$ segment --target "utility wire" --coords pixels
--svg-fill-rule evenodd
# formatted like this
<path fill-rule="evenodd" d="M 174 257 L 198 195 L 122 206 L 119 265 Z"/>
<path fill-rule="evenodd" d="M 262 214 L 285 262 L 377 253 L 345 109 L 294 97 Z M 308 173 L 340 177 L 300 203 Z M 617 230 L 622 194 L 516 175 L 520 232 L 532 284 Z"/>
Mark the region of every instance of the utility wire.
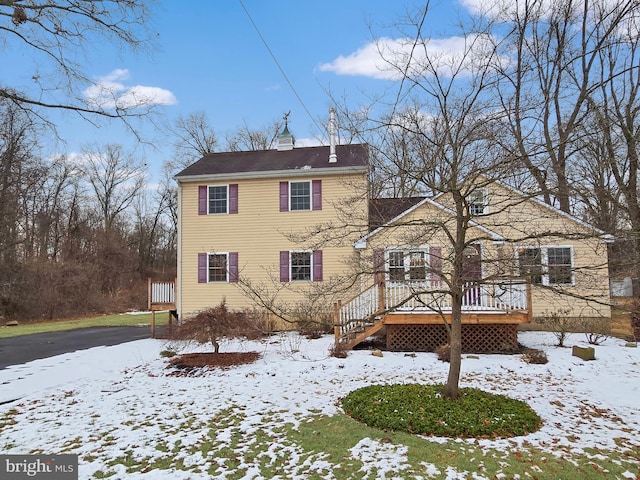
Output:
<path fill-rule="evenodd" d="M 287 83 L 307 114 L 318 129 L 322 131 L 326 129 L 320 126 L 311 114 L 290 80 L 263 36 L 244 4 L 242 0 L 238 0 L 258 35 Z"/>

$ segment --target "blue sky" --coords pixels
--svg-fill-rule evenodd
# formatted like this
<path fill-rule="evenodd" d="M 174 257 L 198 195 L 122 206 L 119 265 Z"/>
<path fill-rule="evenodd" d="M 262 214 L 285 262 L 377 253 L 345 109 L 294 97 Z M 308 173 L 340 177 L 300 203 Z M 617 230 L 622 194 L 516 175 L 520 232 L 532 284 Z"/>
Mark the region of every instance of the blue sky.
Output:
<path fill-rule="evenodd" d="M 385 78 L 375 66 L 375 49 L 369 48 L 373 37 L 397 34 L 397 29 L 385 30 L 409 10 L 421 7 L 425 1 L 406 0 L 326 0 L 319 2 L 288 0 L 225 0 L 180 2 L 176 0 L 162 0 L 153 19 L 153 28 L 157 33 L 157 48 L 150 52 L 138 53 L 122 52 L 109 45 L 90 45 L 88 58 L 77 60 L 97 84 L 107 84 L 124 95 L 131 91 L 151 93 L 160 105 L 162 121 L 172 123 L 179 115 L 186 116 L 191 112 L 204 111 L 220 138 L 245 123 L 252 128 L 264 128 L 289 110 L 289 128 L 300 143 L 322 135 L 313 121 L 327 117 L 330 104 L 326 89 L 356 105 L 363 92 L 377 92 L 394 86 L 394 80 Z M 67 143 L 58 147 L 72 153 L 91 143 L 118 143 L 135 150 L 149 164 L 152 177 L 164 161 L 170 158 L 172 149 L 164 130 L 148 124 L 141 125 L 141 134 L 154 145 L 140 148 L 130 134 L 118 124 L 112 123 L 96 127 L 72 114 L 51 114 L 52 120 L 58 124 L 60 134 Z M 473 4 L 474 0 L 433 1 L 427 29 L 435 35 L 446 37 L 447 29 L 465 9 L 460 2 Z M 15 55 L 16 69 L 2 74 L 9 81 L 22 81 L 29 75 L 28 66 L 21 78 L 21 62 L 28 63 L 22 52 L 8 52 L 4 54 Z M 297 93 L 293 92 L 244 10 L 244 5 Z"/>

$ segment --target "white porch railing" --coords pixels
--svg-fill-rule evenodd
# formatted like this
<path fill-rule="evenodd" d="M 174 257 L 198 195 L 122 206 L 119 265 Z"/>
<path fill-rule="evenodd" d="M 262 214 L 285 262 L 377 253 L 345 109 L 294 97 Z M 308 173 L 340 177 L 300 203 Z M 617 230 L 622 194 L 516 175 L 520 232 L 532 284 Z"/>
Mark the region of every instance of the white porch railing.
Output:
<path fill-rule="evenodd" d="M 384 311 L 389 313 L 398 312 L 404 313 L 447 312 L 451 312 L 451 295 L 446 292 L 439 283 L 397 283 L 372 286 L 345 304 L 339 304 L 337 308 L 337 327 L 342 335 L 370 324 L 377 313 Z M 479 285 L 465 284 L 462 308 L 463 312 L 478 312 L 493 313 L 517 311 L 526 311 L 528 307 L 527 285 L 521 280 L 503 280 Z"/>
<path fill-rule="evenodd" d="M 336 345 L 342 342 L 351 346 L 362 340 L 367 334 L 376 332 L 382 327 L 380 320 L 385 314 L 451 314 L 452 309 L 450 293 L 444 290 L 443 282 L 426 282 L 422 283 L 395 283 L 374 285 L 344 304 L 338 303 L 334 312 Z M 528 314 L 530 288 L 523 279 L 500 279 L 490 283 L 477 284 L 469 283 L 463 287 L 462 314 L 506 314 L 515 313 Z M 521 314 L 516 321 L 522 321 Z"/>
<path fill-rule="evenodd" d="M 171 304 L 175 303 L 175 282 L 163 282 L 159 283 L 151 283 L 151 293 L 150 302 L 153 304 Z"/>
<path fill-rule="evenodd" d="M 500 283 L 478 285 L 470 284 L 465 285 L 462 307 L 464 312 L 469 311 L 487 311 L 494 312 L 520 310 L 527 310 L 527 297 L 526 284 L 521 282 L 498 282 Z M 405 311 L 451 311 L 451 296 L 440 287 L 425 283 L 396 283 L 385 286 L 385 310 Z"/>
<path fill-rule="evenodd" d="M 379 285 L 374 285 L 361 293 L 356 297 L 344 305 L 339 306 L 338 311 L 338 324 L 341 335 L 365 326 L 370 325 L 371 321 L 364 321 L 371 318 L 379 310 L 380 304 L 380 289 Z"/>

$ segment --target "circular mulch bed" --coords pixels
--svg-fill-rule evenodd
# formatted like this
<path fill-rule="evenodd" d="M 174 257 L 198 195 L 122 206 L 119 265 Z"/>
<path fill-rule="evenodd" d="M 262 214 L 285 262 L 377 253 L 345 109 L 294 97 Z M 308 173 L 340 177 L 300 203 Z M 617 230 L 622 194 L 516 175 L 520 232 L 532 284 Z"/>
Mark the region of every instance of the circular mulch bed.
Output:
<path fill-rule="evenodd" d="M 179 355 L 171 359 L 167 368 L 176 368 L 183 371 L 189 372 L 195 369 L 210 368 L 226 368 L 238 365 L 246 364 L 255 362 L 261 355 L 257 352 L 231 352 L 227 353 L 192 353 Z"/>

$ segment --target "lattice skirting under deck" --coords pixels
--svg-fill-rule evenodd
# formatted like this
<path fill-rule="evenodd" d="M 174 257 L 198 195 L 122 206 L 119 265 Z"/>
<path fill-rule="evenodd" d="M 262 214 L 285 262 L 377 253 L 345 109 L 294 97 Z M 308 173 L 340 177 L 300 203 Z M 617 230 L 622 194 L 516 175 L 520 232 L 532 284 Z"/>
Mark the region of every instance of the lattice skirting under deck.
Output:
<path fill-rule="evenodd" d="M 474 325 L 464 324 L 462 328 L 462 353 L 505 353 L 517 351 L 518 347 L 517 330 L 517 324 L 490 324 Z M 421 325 L 407 324 L 405 325 L 386 325 L 386 331 L 387 349 L 391 351 L 433 351 L 440 346 L 449 342 L 445 325 Z"/>

